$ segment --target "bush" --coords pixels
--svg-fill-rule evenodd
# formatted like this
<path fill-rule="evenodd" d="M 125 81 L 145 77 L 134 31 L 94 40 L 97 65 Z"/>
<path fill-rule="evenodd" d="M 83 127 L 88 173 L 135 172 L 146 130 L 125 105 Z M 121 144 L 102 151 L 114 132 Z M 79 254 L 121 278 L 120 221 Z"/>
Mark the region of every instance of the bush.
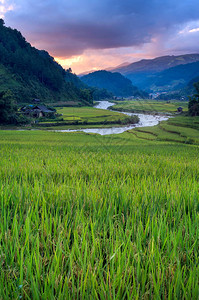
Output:
<path fill-rule="evenodd" d="M 190 96 L 188 107 L 189 114 L 192 116 L 199 116 L 199 82 L 198 82 L 194 84 L 195 90 L 196 88 L 196 94 L 191 98 Z"/>
<path fill-rule="evenodd" d="M 12 94 L 11 91 L 7 90 L 0 93 L 0 124 L 15 124 L 17 116 L 16 117 L 17 110 L 17 106 L 15 102 Z"/>
<path fill-rule="evenodd" d="M 15 120 L 15 124 L 17 125 L 21 125 L 30 124 L 33 120 L 33 119 L 22 114 L 17 114 Z"/>

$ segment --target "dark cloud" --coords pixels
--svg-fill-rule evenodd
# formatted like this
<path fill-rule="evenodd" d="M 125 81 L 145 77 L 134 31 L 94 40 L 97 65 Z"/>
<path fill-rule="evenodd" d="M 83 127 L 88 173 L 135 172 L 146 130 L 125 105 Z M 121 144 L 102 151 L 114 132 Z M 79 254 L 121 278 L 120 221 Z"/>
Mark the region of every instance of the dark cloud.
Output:
<path fill-rule="evenodd" d="M 124 1 L 118 0 L 47 0 L 43 1 L 39 0 L 12 0 L 15 5 L 14 10 L 6 14 L 6 24 L 12 27 L 18 28 L 26 37 L 29 40 L 40 47 L 46 49 L 55 56 L 64 57 L 81 54 L 85 49 L 103 49 L 136 46 L 142 45 L 149 42 L 154 38 L 161 36 L 161 39 L 178 30 L 182 25 L 199 18 L 199 7 L 198 0 L 172 0 L 167 0 L 163 1 L 159 0 L 126 0 Z"/>

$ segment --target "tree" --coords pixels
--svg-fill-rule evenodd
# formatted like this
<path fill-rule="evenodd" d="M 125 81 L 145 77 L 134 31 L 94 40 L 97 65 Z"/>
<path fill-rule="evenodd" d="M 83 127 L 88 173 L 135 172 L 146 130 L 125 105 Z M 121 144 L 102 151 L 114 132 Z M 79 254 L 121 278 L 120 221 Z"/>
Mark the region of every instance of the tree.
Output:
<path fill-rule="evenodd" d="M 84 102 L 88 104 L 89 105 L 93 103 L 93 99 L 92 92 L 90 89 L 81 89 L 81 98 L 83 101 Z"/>
<path fill-rule="evenodd" d="M 0 19 L 0 26 L 4 26 L 5 24 L 4 20 L 1 18 Z"/>
<path fill-rule="evenodd" d="M 194 82 L 194 86 L 196 90 L 196 94 L 191 98 L 190 97 L 188 107 L 189 113 L 192 116 L 199 116 L 199 82 L 195 83 Z"/>
<path fill-rule="evenodd" d="M 17 106 L 14 101 L 12 93 L 9 90 L 7 91 L 0 92 L 0 124 L 12 124 L 16 123 L 17 115 Z"/>
<path fill-rule="evenodd" d="M 67 71 L 65 72 L 72 73 L 72 69 L 70 68 L 69 68 L 65 70 Z"/>

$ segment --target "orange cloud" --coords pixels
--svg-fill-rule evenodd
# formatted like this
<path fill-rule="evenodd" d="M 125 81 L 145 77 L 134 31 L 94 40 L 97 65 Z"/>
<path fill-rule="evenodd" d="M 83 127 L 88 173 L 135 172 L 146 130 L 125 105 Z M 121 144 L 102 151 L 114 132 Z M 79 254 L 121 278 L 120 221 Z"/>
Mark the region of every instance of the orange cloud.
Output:
<path fill-rule="evenodd" d="M 71 67 L 73 72 L 77 74 L 87 71 L 92 71 L 106 69 L 117 66 L 126 62 L 131 63 L 139 60 L 143 58 L 143 57 L 147 58 L 151 58 L 155 57 L 152 54 L 150 55 L 144 51 L 140 51 L 133 49 L 129 47 L 129 48 L 101 50 L 86 50 L 83 54 L 78 56 L 74 56 L 70 58 L 63 59 L 63 58 L 56 57 L 55 60 L 59 63 L 66 69 Z"/>

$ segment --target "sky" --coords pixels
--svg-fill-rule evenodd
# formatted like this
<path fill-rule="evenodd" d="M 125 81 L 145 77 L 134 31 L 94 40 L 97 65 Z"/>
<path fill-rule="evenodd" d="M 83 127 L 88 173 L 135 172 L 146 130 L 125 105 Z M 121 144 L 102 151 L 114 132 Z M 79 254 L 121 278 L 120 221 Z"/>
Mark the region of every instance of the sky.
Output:
<path fill-rule="evenodd" d="M 73 71 L 78 74 L 85 71 L 103 69 L 116 66 L 126 62 L 130 63 L 145 58 L 152 58 L 165 55 L 177 55 L 191 53 L 199 53 L 199 0 L 193 0 L 77 0 L 0 0 L 0 15 L 5 21 L 6 26 L 18 29 L 32 45 L 39 49 L 45 49 L 65 68 L 71 67 Z"/>

